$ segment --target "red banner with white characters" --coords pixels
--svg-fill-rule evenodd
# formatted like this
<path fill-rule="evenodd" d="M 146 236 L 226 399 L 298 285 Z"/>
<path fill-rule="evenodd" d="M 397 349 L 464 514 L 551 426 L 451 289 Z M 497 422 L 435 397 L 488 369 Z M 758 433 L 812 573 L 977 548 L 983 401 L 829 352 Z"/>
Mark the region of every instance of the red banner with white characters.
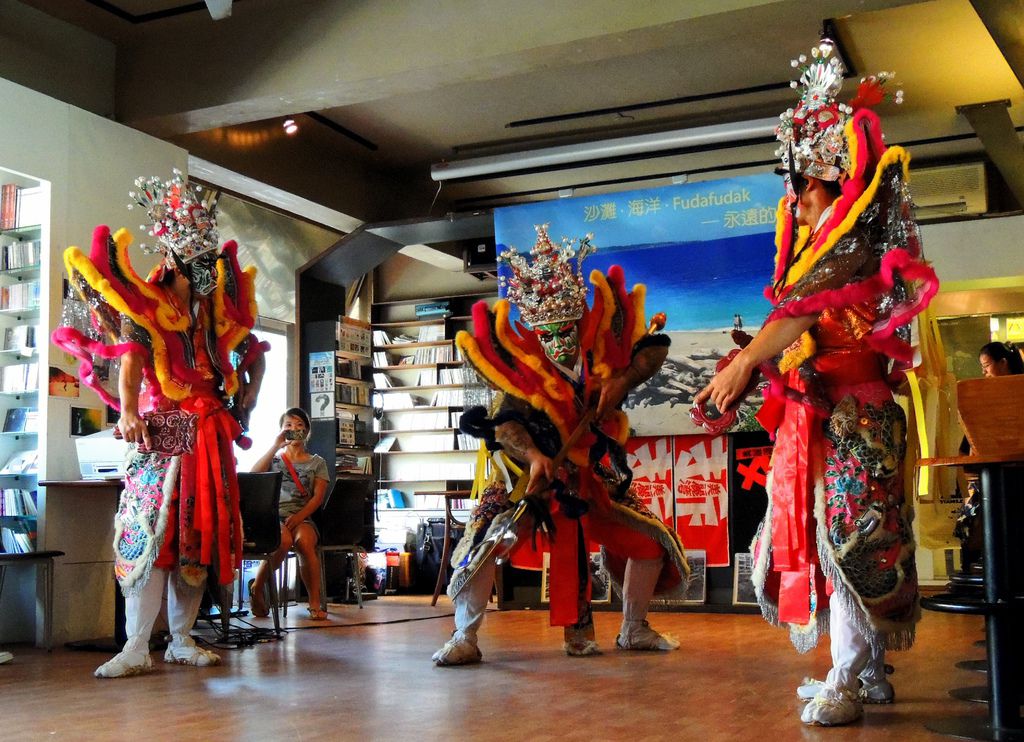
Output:
<path fill-rule="evenodd" d="M 673 487 L 675 499 L 676 528 L 686 549 L 701 549 L 706 551 L 708 567 L 728 566 L 730 562 L 728 519 L 729 508 L 728 487 L 728 436 L 685 435 L 673 437 L 674 463 Z"/>
<path fill-rule="evenodd" d="M 670 528 L 674 528 L 672 456 L 672 437 L 637 437 L 628 440 L 626 446 L 628 462 L 633 474 L 633 486 L 643 503 Z"/>

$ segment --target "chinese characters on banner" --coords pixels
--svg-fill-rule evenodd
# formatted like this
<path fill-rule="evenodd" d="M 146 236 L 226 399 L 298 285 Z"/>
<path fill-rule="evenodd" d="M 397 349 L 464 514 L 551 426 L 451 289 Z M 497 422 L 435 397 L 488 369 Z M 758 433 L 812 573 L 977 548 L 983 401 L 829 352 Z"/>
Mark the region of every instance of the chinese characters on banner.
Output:
<path fill-rule="evenodd" d="M 673 436 L 676 530 L 687 549 L 701 549 L 707 552 L 707 567 L 729 566 L 730 560 L 728 517 L 729 511 L 728 482 L 728 441 L 726 436 Z"/>
<path fill-rule="evenodd" d="M 726 436 L 712 437 L 704 435 L 631 438 L 627 443 L 628 462 L 633 473 L 633 485 L 644 504 L 667 525 L 678 532 L 687 551 L 696 550 L 707 551 L 707 567 L 730 566 L 729 533 L 729 503 L 727 482 L 728 440 Z"/>
<path fill-rule="evenodd" d="M 674 528 L 673 490 L 671 437 L 641 437 L 629 439 L 626 445 L 629 464 L 633 473 L 633 485 L 642 502 L 670 528 Z"/>

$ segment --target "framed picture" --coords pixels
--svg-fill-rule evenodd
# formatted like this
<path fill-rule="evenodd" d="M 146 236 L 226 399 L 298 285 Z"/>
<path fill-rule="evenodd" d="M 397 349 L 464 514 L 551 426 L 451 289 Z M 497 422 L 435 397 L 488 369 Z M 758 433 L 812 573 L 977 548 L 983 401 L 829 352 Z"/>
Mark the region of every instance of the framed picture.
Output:
<path fill-rule="evenodd" d="M 686 549 L 686 557 L 691 569 L 690 578 L 682 598 L 660 599 L 656 598 L 652 601 L 652 605 L 667 606 L 674 606 L 694 604 L 704 604 L 706 600 L 706 580 L 707 558 L 705 550 Z"/>
<path fill-rule="evenodd" d="M 612 582 L 604 564 L 602 552 L 590 552 L 588 561 L 591 583 L 592 604 L 608 604 L 612 602 Z M 541 593 L 540 602 L 546 604 L 550 603 L 549 581 L 550 577 L 550 552 L 545 552 L 543 556 L 543 565 L 541 583 Z"/>
<path fill-rule="evenodd" d="M 100 432 L 103 428 L 104 414 L 103 410 L 90 408 L 70 407 L 70 434 L 73 436 L 85 436 Z"/>
<path fill-rule="evenodd" d="M 752 580 L 753 562 L 753 555 L 748 552 L 735 554 L 735 567 L 733 573 L 733 605 L 758 605 Z"/>

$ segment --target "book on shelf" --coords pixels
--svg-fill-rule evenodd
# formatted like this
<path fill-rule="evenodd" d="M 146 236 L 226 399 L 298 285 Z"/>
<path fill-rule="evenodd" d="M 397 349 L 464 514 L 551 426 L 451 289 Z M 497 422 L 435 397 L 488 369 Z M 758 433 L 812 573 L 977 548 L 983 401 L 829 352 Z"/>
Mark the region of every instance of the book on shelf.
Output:
<path fill-rule="evenodd" d="M 378 490 L 378 501 L 382 507 L 389 509 L 397 509 L 414 507 L 413 498 L 400 490 L 394 488 Z"/>
<path fill-rule="evenodd" d="M 336 470 L 341 473 L 370 474 L 372 471 L 372 461 L 370 456 L 342 453 L 336 453 Z"/>
<path fill-rule="evenodd" d="M 362 365 L 359 360 L 342 359 L 340 358 L 336 360 L 336 372 L 338 376 L 358 381 L 362 380 Z"/>
<path fill-rule="evenodd" d="M 431 401 L 431 406 L 460 406 L 464 405 L 465 397 L 464 389 L 459 389 L 447 389 L 437 390 L 433 393 Z"/>
<path fill-rule="evenodd" d="M 444 384 L 464 384 L 464 368 L 446 368 L 444 369 L 439 369 L 439 383 Z"/>
<path fill-rule="evenodd" d="M 4 525 L 0 530 L 0 538 L 2 542 L 4 551 L 8 553 L 32 553 L 35 549 L 36 532 L 33 521 L 17 519 L 6 521 Z"/>
<path fill-rule="evenodd" d="M 15 229 L 39 225 L 48 219 L 45 187 L 41 186 L 23 187 L 17 191 L 16 202 L 16 218 Z"/>
<path fill-rule="evenodd" d="M 3 245 L 0 251 L 0 270 L 10 271 L 39 266 L 41 253 L 41 240 L 22 240 Z"/>
<path fill-rule="evenodd" d="M 396 436 L 382 436 L 373 448 L 375 453 L 385 452 L 393 450 L 396 442 Z"/>
<path fill-rule="evenodd" d="M 445 339 L 445 329 L 443 325 L 426 325 L 419 328 L 418 337 L 418 342 L 428 342 L 437 341 Z"/>
<path fill-rule="evenodd" d="M 376 367 L 385 367 L 390 365 L 388 358 L 387 353 L 383 351 L 374 351 L 372 354 L 372 364 Z"/>
<path fill-rule="evenodd" d="M 393 385 L 390 377 L 386 373 L 380 372 L 373 372 L 373 381 L 375 386 L 379 388 L 391 388 Z"/>
<path fill-rule="evenodd" d="M 17 184 L 7 183 L 0 186 L 0 230 L 12 230 L 16 228 L 18 224 L 18 215 L 17 211 L 18 203 L 18 193 L 21 189 Z"/>
<path fill-rule="evenodd" d="M 422 386 L 427 385 L 436 385 L 438 382 L 438 374 L 436 368 L 427 368 L 429 369 L 424 369 L 419 372 L 417 384 Z"/>
<path fill-rule="evenodd" d="M 3 489 L 0 499 L 0 515 L 7 516 L 34 517 L 38 515 L 36 500 L 36 491 L 24 489 Z"/>
<path fill-rule="evenodd" d="M 38 451 L 34 450 L 20 451 L 13 453 L 2 468 L 0 468 L 0 474 L 30 474 L 35 472 L 38 467 Z"/>
<path fill-rule="evenodd" d="M 338 417 L 338 445 L 356 446 L 360 434 L 366 432 L 366 423 L 352 418 Z"/>
<path fill-rule="evenodd" d="M 344 404 L 366 406 L 370 405 L 370 390 L 367 386 L 361 385 L 342 383 L 337 383 L 335 386 L 336 402 Z"/>
<path fill-rule="evenodd" d="M 14 407 L 6 410 L 3 426 L 3 432 L 25 432 L 27 417 L 27 413 L 33 408 L 21 407 Z"/>
<path fill-rule="evenodd" d="M 401 409 L 412 408 L 414 405 L 412 395 L 406 392 L 397 392 L 399 393 L 380 394 L 376 394 L 380 401 L 380 408 L 385 410 L 394 409 Z"/>
<path fill-rule="evenodd" d="M 35 390 L 38 383 L 38 362 L 8 365 L 0 368 L 0 391 L 7 393 L 14 393 Z"/>
<path fill-rule="evenodd" d="M 40 296 L 40 283 L 37 279 L 8 286 L 0 287 L 0 309 L 7 310 L 34 309 L 39 306 Z"/>
<path fill-rule="evenodd" d="M 19 325 L 4 328 L 3 337 L 3 350 L 26 350 L 36 348 L 36 327 L 32 325 L 19 324 Z"/>
<path fill-rule="evenodd" d="M 440 301 L 423 303 L 414 305 L 414 312 L 417 318 L 425 319 L 430 318 L 442 318 L 450 316 L 452 314 L 449 300 L 442 300 Z"/>
<path fill-rule="evenodd" d="M 371 350 L 371 329 L 369 324 L 349 317 L 339 317 L 336 332 L 337 350 L 356 355 L 369 357 Z"/>

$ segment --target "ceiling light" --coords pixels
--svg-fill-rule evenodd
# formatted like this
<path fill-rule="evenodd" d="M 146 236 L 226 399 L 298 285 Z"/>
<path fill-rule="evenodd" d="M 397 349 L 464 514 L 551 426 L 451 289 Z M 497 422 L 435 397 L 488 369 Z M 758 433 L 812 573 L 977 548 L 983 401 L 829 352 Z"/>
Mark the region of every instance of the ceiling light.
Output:
<path fill-rule="evenodd" d="M 213 20 L 222 20 L 231 16 L 232 10 L 232 0 L 204 0 Z"/>
<path fill-rule="evenodd" d="M 286 119 L 282 125 L 284 130 L 287 135 L 291 135 L 295 134 L 298 130 L 298 126 L 296 122 L 292 119 Z"/>
<path fill-rule="evenodd" d="M 772 137 L 778 122 L 777 116 L 756 120 L 712 125 L 679 130 L 556 146 L 529 151 L 482 157 L 432 164 L 431 177 L 436 181 L 470 178 L 529 170 L 533 171 L 574 164 L 593 164 L 641 154 L 650 154 L 670 150 Z"/>

